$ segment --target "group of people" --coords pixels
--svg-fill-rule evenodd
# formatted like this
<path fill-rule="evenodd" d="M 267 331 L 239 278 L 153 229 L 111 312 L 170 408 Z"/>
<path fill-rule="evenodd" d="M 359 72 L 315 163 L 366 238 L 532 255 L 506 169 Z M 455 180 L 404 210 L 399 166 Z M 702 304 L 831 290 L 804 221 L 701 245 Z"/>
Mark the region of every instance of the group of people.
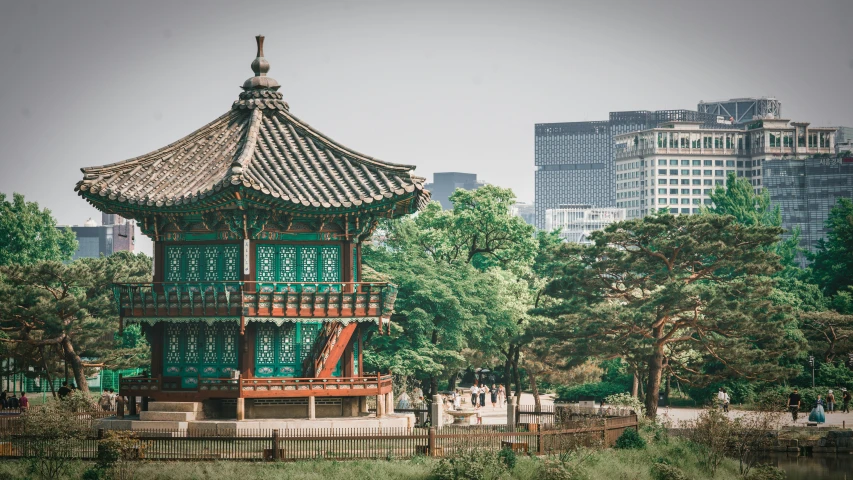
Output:
<path fill-rule="evenodd" d="M 22 413 L 27 411 L 29 407 L 29 399 L 26 395 L 26 392 L 22 392 L 19 399 L 14 391 L 10 396 L 7 391 L 3 391 L 0 395 L 0 406 L 5 410 L 13 410 L 22 412 Z"/>
<path fill-rule="evenodd" d="M 123 402 L 124 398 L 115 393 L 114 389 L 110 388 L 103 391 L 101 397 L 99 398 L 98 405 L 105 411 L 116 411 L 117 405 Z"/>
<path fill-rule="evenodd" d="M 471 399 L 471 403 L 474 408 L 477 409 L 487 406 L 487 396 L 490 401 L 492 408 L 503 407 L 506 397 L 505 387 L 502 385 L 497 386 L 493 383 L 490 389 L 487 384 L 480 385 L 479 382 L 475 382 L 470 389 Z"/>
<path fill-rule="evenodd" d="M 826 419 L 825 415 L 836 411 L 836 397 L 833 390 L 829 390 L 825 398 L 821 395 L 818 395 L 814 407 L 810 412 L 808 418 L 809 422 L 821 423 L 825 423 Z M 798 421 L 799 412 L 802 407 L 802 398 L 798 391 L 798 389 L 794 388 L 788 399 L 788 407 L 791 413 L 794 422 Z M 850 404 L 853 399 L 850 392 L 845 388 L 841 388 L 841 413 L 849 413 Z"/>

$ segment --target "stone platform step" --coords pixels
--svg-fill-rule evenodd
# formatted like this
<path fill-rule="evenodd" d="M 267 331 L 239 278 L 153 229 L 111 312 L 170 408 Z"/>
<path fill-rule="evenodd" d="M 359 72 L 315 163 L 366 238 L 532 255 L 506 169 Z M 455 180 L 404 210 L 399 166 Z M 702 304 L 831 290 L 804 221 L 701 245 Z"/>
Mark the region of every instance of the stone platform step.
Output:
<path fill-rule="evenodd" d="M 153 412 L 202 412 L 202 402 L 151 402 L 148 406 L 148 411 Z"/>
<path fill-rule="evenodd" d="M 170 411 L 148 411 L 139 412 L 139 421 L 174 421 L 185 422 L 198 420 L 201 415 L 198 414 L 201 412 Z"/>

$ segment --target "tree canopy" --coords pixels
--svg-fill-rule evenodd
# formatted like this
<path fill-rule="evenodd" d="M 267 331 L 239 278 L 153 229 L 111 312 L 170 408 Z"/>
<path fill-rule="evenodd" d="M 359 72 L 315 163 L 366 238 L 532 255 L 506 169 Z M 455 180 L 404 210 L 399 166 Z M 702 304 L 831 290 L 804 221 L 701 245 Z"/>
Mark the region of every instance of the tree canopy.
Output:
<path fill-rule="evenodd" d="M 134 255 L 128 252 L 120 252 L 108 257 L 80 259 L 69 264 L 52 261 L 44 261 L 29 265 L 14 264 L 0 267 L 0 329 L 4 334 L 0 341 L 6 344 L 36 350 L 45 358 L 48 349 L 54 349 L 72 368 L 76 382 L 81 389 L 87 390 L 85 370 L 88 365 L 83 362 L 82 357 L 97 359 L 98 366 L 116 367 L 143 360 L 148 350 L 142 345 L 127 345 L 122 338 L 114 334 L 119 330 L 118 317 L 111 286 L 115 282 L 148 280 L 151 270 L 151 259 L 143 254 Z M 43 365 L 45 370 L 49 370 L 48 365 Z"/>
<path fill-rule="evenodd" d="M 55 221 L 49 209 L 40 209 L 36 202 L 27 202 L 22 194 L 14 193 L 11 203 L 4 194 L 0 192 L 0 265 L 21 264 L 32 264 L 44 260 L 61 262 L 70 260 L 77 248 L 76 234 L 69 228 L 58 230 Z"/>
<path fill-rule="evenodd" d="M 822 289 L 827 296 L 833 295 L 837 292 L 853 285 L 853 231 L 853 200 L 842 197 L 832 209 L 826 222 L 827 232 L 827 238 L 818 240 L 815 253 L 810 257 L 813 261 L 811 266 L 814 280 Z"/>
<path fill-rule="evenodd" d="M 800 349 L 796 340 L 780 334 L 793 318 L 788 307 L 769 300 L 775 281 L 772 276 L 782 268 L 777 255 L 767 248 L 775 244 L 781 231 L 779 227 L 741 224 L 732 216 L 708 215 L 678 216 L 659 214 L 650 217 L 613 224 L 591 235 L 592 246 L 565 245 L 559 257 L 560 269 L 546 289 L 547 294 L 562 301 L 539 312 L 558 320 L 547 334 L 557 342 L 551 347 L 564 355 L 579 358 L 594 356 L 625 356 L 626 352 L 646 362 L 648 375 L 645 403 L 648 417 L 655 417 L 662 374 L 665 369 L 694 380 L 708 380 L 709 373 L 698 368 L 712 362 L 720 365 L 719 375 L 731 374 L 764 379 L 777 378 L 791 373 L 773 360 Z"/>

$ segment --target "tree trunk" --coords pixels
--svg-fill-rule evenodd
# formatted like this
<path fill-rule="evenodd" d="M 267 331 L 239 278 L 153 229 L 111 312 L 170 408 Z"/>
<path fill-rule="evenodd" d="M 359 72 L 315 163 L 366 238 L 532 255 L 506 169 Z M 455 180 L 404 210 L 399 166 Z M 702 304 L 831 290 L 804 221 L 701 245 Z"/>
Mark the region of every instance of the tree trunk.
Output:
<path fill-rule="evenodd" d="M 530 385 L 534 399 L 534 411 L 537 413 L 541 413 L 541 401 L 539 392 L 535 373 L 531 370 L 528 370 L 528 374 L 530 379 Z"/>
<path fill-rule="evenodd" d="M 671 389 L 671 375 L 668 374 L 666 378 L 664 394 L 664 398 L 666 403 L 666 406 L 669 406 L 669 400 Z"/>
<path fill-rule="evenodd" d="M 514 355 L 515 346 L 512 342 L 509 346 L 504 365 L 504 382 L 505 392 L 507 403 L 510 403 L 510 395 L 512 391 L 512 359 Z"/>
<path fill-rule="evenodd" d="M 645 397 L 646 417 L 650 419 L 654 420 L 656 416 L 658 404 L 658 397 L 660 389 L 663 367 L 663 356 L 664 358 L 663 346 L 656 346 L 655 351 L 649 358 L 647 387 L 646 388 Z"/>
<path fill-rule="evenodd" d="M 518 366 L 519 360 L 520 348 L 516 348 L 514 353 L 512 365 L 514 381 L 516 385 L 516 405 L 520 407 L 521 385 L 519 370 Z M 520 408 L 515 408 L 516 417 L 515 424 L 517 425 L 520 421 Z"/>
<path fill-rule="evenodd" d="M 56 396 L 56 392 L 54 382 L 49 370 L 44 347 L 39 348 L 41 354 L 42 364 L 51 390 L 52 396 L 55 400 Z"/>
<path fill-rule="evenodd" d="M 453 391 L 455 391 L 457 382 L 457 376 L 455 373 L 449 377 L 448 382 L 448 390 Z"/>
<path fill-rule="evenodd" d="M 88 393 L 89 391 L 88 384 L 86 379 L 82 360 L 76 353 L 72 344 L 70 338 L 66 337 L 61 343 L 66 362 L 70 362 L 75 381 L 77 388 L 84 392 Z"/>
<path fill-rule="evenodd" d="M 636 371 L 633 374 L 632 391 L 632 395 L 634 398 L 638 398 L 639 380 L 638 375 Z"/>

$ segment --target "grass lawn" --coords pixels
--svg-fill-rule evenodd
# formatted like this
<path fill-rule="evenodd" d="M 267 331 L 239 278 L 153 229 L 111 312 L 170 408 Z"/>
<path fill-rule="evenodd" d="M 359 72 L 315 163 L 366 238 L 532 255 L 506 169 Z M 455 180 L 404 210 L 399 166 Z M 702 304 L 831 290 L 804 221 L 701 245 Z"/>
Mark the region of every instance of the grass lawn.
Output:
<path fill-rule="evenodd" d="M 308 461 L 285 463 L 230 462 L 224 461 L 202 462 L 160 462 L 154 461 L 134 463 L 132 467 L 133 478 L 149 480 L 203 480 L 207 479 L 296 480 L 354 480 L 358 479 L 381 480 L 427 480 L 438 460 L 419 457 L 411 460 L 384 461 L 380 460 L 346 461 Z M 726 459 L 714 476 L 700 465 L 700 459 L 704 456 L 701 448 L 680 439 L 672 439 L 668 442 L 651 443 L 643 450 L 619 450 L 609 449 L 591 453 L 581 465 L 582 477 L 588 480 L 602 479 L 613 480 L 654 480 L 651 468 L 656 461 L 664 460 L 670 464 L 679 467 L 686 476 L 695 480 L 739 478 L 737 464 L 734 460 Z M 506 479 L 531 480 L 547 480 L 543 459 L 519 457 L 515 468 L 501 478 Z M 0 479 L 26 479 L 26 465 L 22 460 L 0 461 Z M 67 479 L 78 479 L 91 464 L 76 462 L 67 471 Z"/>

